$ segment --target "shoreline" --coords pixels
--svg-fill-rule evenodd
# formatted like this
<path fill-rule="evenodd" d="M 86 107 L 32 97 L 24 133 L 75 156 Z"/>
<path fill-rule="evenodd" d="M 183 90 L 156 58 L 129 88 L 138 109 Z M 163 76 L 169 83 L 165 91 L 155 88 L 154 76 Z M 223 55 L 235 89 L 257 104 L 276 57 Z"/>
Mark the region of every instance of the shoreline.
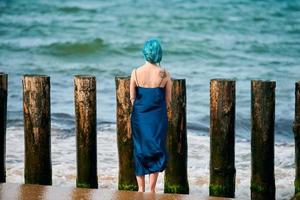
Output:
<path fill-rule="evenodd" d="M 101 199 L 120 200 L 137 199 L 145 199 L 150 200 L 154 199 L 167 200 L 192 200 L 197 199 L 220 200 L 231 199 L 229 198 L 210 197 L 202 194 L 200 195 L 194 195 L 172 194 L 155 194 L 147 192 L 143 193 L 128 191 L 122 191 L 103 189 L 91 189 L 68 187 L 47 186 L 32 184 L 26 184 L 4 183 L 0 183 L 0 195 L 1 199 L 16 199 L 29 200 L 48 199 L 65 200 L 69 199 L 76 200 L 88 199 L 92 200 Z"/>

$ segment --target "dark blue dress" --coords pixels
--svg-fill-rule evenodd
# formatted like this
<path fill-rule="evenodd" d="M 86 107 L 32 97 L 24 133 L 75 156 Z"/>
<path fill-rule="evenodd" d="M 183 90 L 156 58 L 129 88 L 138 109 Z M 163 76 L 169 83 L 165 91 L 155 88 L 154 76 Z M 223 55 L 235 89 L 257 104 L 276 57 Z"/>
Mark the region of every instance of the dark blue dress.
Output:
<path fill-rule="evenodd" d="M 166 167 L 168 157 L 166 149 L 166 140 L 168 125 L 167 111 L 165 97 L 165 88 L 161 87 L 149 88 L 137 86 L 136 89 L 136 95 L 131 116 L 131 120 L 132 134 L 134 149 L 135 174 L 139 176 L 156 172 L 162 172 Z"/>

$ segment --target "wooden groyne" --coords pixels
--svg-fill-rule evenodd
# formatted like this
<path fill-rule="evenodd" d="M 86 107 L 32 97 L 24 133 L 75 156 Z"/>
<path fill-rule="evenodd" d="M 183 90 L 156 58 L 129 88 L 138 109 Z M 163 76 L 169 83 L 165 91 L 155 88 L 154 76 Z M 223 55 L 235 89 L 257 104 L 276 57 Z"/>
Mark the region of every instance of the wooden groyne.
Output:
<path fill-rule="evenodd" d="M 170 106 L 168 109 L 168 122 L 167 143 L 167 147 L 169 159 L 165 172 L 164 183 L 164 193 L 175 193 L 188 194 L 189 190 L 187 164 L 188 160 L 187 159 L 188 148 L 187 141 L 186 114 L 186 83 L 184 79 L 173 79 L 172 95 L 171 100 Z"/>
<path fill-rule="evenodd" d="M 115 77 L 116 91 L 116 101 L 117 109 L 116 107 L 117 137 L 117 141 L 119 161 L 118 187 L 119 190 L 126 190 L 137 191 L 138 187 L 136 179 L 134 170 L 133 149 L 133 145 L 131 137 L 130 122 L 130 115 L 132 108 L 129 96 L 129 78 L 121 78 Z"/>
<path fill-rule="evenodd" d="M 97 130 L 96 123 L 97 125 L 96 108 L 96 77 L 94 76 L 76 75 L 74 78 L 74 100 L 75 108 L 76 128 L 77 168 L 77 173 L 76 186 L 84 188 L 98 188 L 97 167 Z"/>
<path fill-rule="evenodd" d="M 52 184 L 52 176 L 51 153 L 51 137 L 50 97 L 50 76 L 34 75 L 24 75 L 22 80 L 23 88 L 23 104 L 24 124 L 25 146 L 25 183 L 35 184 L 50 185 Z"/>
<path fill-rule="evenodd" d="M 7 114 L 7 103 L 8 79 L 8 75 L 4 73 L 0 73 L 0 183 L 5 182 L 6 182 L 5 160 L 6 150 L 6 132 Z"/>
<path fill-rule="evenodd" d="M 236 172 L 234 155 L 235 155 L 234 147 L 235 137 L 235 81 L 231 80 L 213 79 L 210 83 L 210 152 L 211 150 L 210 159 L 210 177 L 209 194 L 212 196 L 235 197 L 235 176 Z"/>
<path fill-rule="evenodd" d="M 295 199 L 300 199 L 300 81 L 295 83 L 295 117 L 293 125 L 293 129 L 295 141 L 295 179 L 294 183 L 295 191 Z"/>
<path fill-rule="evenodd" d="M 275 188 L 274 165 L 274 135 L 275 113 L 275 91 L 276 83 L 273 81 L 262 81 L 252 80 L 251 83 L 251 120 L 252 124 L 251 135 L 251 181 L 251 199 L 275 199 Z"/>
<path fill-rule="evenodd" d="M 45 75 L 27 74 L 22 78 L 23 91 L 24 134 L 25 142 L 25 187 L 31 184 L 52 185 L 51 144 L 51 118 L 50 77 Z M 210 174 L 209 195 L 234 198 L 236 176 L 234 155 L 235 137 L 235 81 L 222 79 L 212 79 L 210 83 Z M 275 199 L 274 154 L 275 97 L 276 82 L 271 81 L 252 80 L 251 85 L 251 186 L 251 199 Z M 97 180 L 97 159 L 96 94 L 96 77 L 87 75 L 75 75 L 74 80 L 74 99 L 76 134 L 77 169 L 76 186 L 78 190 L 82 187 L 87 188 L 97 188 L 99 180 Z M 188 153 L 186 118 L 186 83 L 184 79 L 173 79 L 172 103 L 168 109 L 168 133 L 167 144 L 169 159 L 164 178 L 164 193 L 170 193 L 189 194 L 187 162 Z M 129 98 L 129 77 L 115 77 L 116 89 L 116 117 L 119 164 L 118 190 L 138 190 L 134 172 L 133 150 L 130 126 L 130 115 L 132 107 Z M 5 149 L 8 85 L 8 75 L 0 72 L 0 182 L 6 182 L 5 165 Z M 300 82 L 297 81 L 295 91 L 295 119 L 293 127 L 295 139 L 296 164 L 295 197 L 300 195 L 300 138 Z M 4 190 L 0 190 L 0 197 L 7 195 Z M 6 189 L 9 184 L 3 183 L 0 187 Z M 163 200 L 170 197 L 162 197 Z M 171 196 L 176 199 L 177 195 Z"/>

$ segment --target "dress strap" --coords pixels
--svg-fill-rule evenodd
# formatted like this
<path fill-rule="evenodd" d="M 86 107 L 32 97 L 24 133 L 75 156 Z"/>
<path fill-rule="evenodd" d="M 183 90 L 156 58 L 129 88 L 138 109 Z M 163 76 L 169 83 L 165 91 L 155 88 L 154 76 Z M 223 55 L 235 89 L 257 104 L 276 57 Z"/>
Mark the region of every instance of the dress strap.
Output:
<path fill-rule="evenodd" d="M 136 72 L 137 69 L 135 69 L 135 75 L 137 86 L 139 86 L 139 85 Z"/>
<path fill-rule="evenodd" d="M 165 69 L 164 67 L 163 76 L 164 77 L 162 77 L 160 82 L 159 85 L 160 86 L 162 82 L 166 75 L 165 72 L 166 74 Z"/>

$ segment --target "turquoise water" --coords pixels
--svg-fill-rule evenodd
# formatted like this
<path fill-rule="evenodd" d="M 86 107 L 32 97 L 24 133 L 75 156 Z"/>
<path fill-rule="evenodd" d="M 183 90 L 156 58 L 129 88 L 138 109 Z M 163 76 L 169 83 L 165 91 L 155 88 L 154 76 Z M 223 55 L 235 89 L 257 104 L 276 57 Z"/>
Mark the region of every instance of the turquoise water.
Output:
<path fill-rule="evenodd" d="M 244 0 L 186 1 L 181 0 L 151 1 L 116 0 L 112 1 L 65 1 L 1 0 L 0 5 L 0 70 L 9 74 L 8 120 L 10 126 L 22 125 L 22 88 L 21 79 L 23 74 L 32 73 L 48 74 L 51 78 L 52 124 L 66 136 L 74 134 L 73 78 L 74 74 L 88 74 L 97 76 L 97 113 L 99 125 L 115 123 L 115 92 L 114 77 L 120 75 L 129 75 L 131 70 L 144 62 L 141 53 L 143 42 L 150 37 L 159 37 L 164 51 L 162 65 L 168 69 L 174 78 L 185 78 L 187 85 L 187 117 L 189 130 L 200 135 L 207 135 L 209 126 L 209 81 L 213 78 L 228 78 L 237 80 L 236 134 L 239 138 L 250 140 L 250 80 L 254 79 L 273 80 L 277 81 L 276 94 L 276 141 L 292 140 L 293 136 L 291 126 L 294 114 L 294 83 L 300 79 L 300 1 L 288 0 L 284 1 L 274 0 L 258 1 Z"/>

